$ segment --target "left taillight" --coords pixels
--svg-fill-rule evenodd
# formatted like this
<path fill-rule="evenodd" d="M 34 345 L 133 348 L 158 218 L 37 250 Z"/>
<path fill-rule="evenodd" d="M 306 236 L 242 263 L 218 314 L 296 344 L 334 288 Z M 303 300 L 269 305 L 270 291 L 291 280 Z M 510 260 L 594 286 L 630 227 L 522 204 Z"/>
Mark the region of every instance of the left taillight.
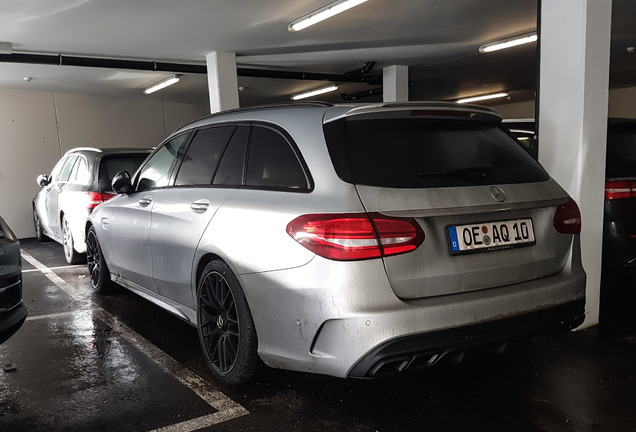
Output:
<path fill-rule="evenodd" d="M 91 210 L 98 206 L 100 204 L 114 197 L 115 194 L 105 192 L 101 193 L 95 192 L 86 192 L 87 202 L 87 208 Z"/>
<path fill-rule="evenodd" d="M 295 219 L 287 225 L 287 233 L 303 246 L 318 255 L 329 259 L 342 261 L 370 259 L 410 252 L 414 250 L 421 245 L 425 238 L 424 233 L 415 219 L 387 217 L 378 213 L 347 213 L 345 214 L 313 214 L 303 215 Z"/>

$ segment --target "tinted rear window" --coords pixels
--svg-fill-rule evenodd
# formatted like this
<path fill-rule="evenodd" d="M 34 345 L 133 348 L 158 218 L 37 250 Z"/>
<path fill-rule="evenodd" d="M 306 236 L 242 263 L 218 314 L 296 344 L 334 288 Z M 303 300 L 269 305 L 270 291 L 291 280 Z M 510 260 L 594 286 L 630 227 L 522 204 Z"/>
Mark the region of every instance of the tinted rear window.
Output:
<path fill-rule="evenodd" d="M 347 182 L 371 186 L 401 188 L 452 187 L 547 181 L 549 177 L 545 170 L 496 124 L 478 121 L 445 120 L 414 118 L 370 119 L 352 117 L 325 124 L 325 133 L 332 161 L 339 176 Z"/>
<path fill-rule="evenodd" d="M 636 123 L 623 123 L 611 124 L 608 126 L 606 173 L 606 177 L 612 178 L 627 177 L 636 177 Z"/>
<path fill-rule="evenodd" d="M 130 155 L 115 155 L 105 156 L 101 159 L 99 171 L 99 187 L 100 191 L 108 190 L 112 190 L 111 182 L 113 177 L 118 173 L 122 171 L 128 171 L 131 176 L 134 174 L 141 164 L 149 154 L 132 154 Z"/>

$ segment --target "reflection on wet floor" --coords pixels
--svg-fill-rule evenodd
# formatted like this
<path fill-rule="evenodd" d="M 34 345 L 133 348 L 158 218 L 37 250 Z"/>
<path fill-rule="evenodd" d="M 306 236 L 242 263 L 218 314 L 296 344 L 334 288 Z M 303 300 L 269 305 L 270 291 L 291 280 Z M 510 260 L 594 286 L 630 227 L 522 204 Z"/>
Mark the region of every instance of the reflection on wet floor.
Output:
<path fill-rule="evenodd" d="M 442 363 L 421 373 L 372 381 L 347 380 L 264 368 L 254 382 L 233 389 L 214 381 L 201 356 L 195 329 L 122 288 L 109 296 L 95 296 L 89 289 L 85 268 L 64 266 L 60 245 L 25 242 L 23 249 L 47 268 L 58 266 L 58 270 L 41 269 L 24 273 L 24 299 L 31 317 L 16 335 L 0 347 L 0 364 L 13 364 L 17 369 L 0 373 L 0 431 L 146 431 L 164 427 L 168 430 L 359 431 L 589 431 L 632 432 L 636 423 L 634 366 L 636 362 L 636 335 L 602 339 L 594 329 L 539 339 L 536 343 L 513 343 L 501 354 L 470 352 L 461 364 Z M 36 269 L 25 259 L 25 271 Z"/>

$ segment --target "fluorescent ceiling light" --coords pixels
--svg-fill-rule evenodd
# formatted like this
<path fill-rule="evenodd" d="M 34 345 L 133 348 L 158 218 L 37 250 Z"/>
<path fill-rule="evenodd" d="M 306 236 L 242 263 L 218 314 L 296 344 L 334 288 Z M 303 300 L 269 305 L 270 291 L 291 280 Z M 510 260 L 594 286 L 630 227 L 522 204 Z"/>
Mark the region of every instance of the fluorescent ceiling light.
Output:
<path fill-rule="evenodd" d="M 288 26 L 288 31 L 293 32 L 301 30 L 349 9 L 368 1 L 366 0 L 337 0 L 327 5 L 291 22 Z"/>
<path fill-rule="evenodd" d="M 472 97 L 461 99 L 456 101 L 457 104 L 467 103 L 485 100 L 507 97 L 510 94 L 507 92 L 500 92 L 500 93 L 485 95 Z"/>
<path fill-rule="evenodd" d="M 174 84 L 178 82 L 180 80 L 180 76 L 178 75 L 174 75 L 164 80 L 145 89 L 144 88 L 144 93 L 146 94 L 150 94 L 157 91 Z"/>
<path fill-rule="evenodd" d="M 334 85 L 329 86 L 321 88 L 302 93 L 291 96 L 292 101 L 293 100 L 298 100 L 307 98 L 326 93 L 334 91 L 338 89 L 338 86 Z"/>
<path fill-rule="evenodd" d="M 537 33 L 532 33 L 521 36 L 509 39 L 480 46 L 479 51 L 481 53 L 485 53 L 495 51 L 512 47 L 537 41 Z"/>

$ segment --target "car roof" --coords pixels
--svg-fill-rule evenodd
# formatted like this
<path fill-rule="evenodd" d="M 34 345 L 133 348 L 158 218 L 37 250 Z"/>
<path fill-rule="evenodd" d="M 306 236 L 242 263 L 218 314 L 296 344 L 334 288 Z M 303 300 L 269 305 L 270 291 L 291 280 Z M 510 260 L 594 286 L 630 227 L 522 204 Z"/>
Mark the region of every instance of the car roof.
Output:
<path fill-rule="evenodd" d="M 122 147 L 106 148 L 80 147 L 66 151 L 65 155 L 76 153 L 108 155 L 115 154 L 140 153 L 149 153 L 153 150 L 150 148 L 126 148 Z"/>
<path fill-rule="evenodd" d="M 431 101 L 416 101 L 414 102 L 368 103 L 333 104 L 324 102 L 305 102 L 285 103 L 233 109 L 212 114 L 181 126 L 170 135 L 174 135 L 199 126 L 203 126 L 223 121 L 250 121 L 260 118 L 259 113 L 275 112 L 304 109 L 317 111 L 317 115 L 326 123 L 349 115 L 368 114 L 383 111 L 412 110 L 418 108 L 434 112 L 435 110 L 465 112 L 478 112 L 483 115 L 490 116 L 495 121 L 502 120 L 495 109 L 483 106 L 466 104 L 458 104 L 453 102 Z"/>

